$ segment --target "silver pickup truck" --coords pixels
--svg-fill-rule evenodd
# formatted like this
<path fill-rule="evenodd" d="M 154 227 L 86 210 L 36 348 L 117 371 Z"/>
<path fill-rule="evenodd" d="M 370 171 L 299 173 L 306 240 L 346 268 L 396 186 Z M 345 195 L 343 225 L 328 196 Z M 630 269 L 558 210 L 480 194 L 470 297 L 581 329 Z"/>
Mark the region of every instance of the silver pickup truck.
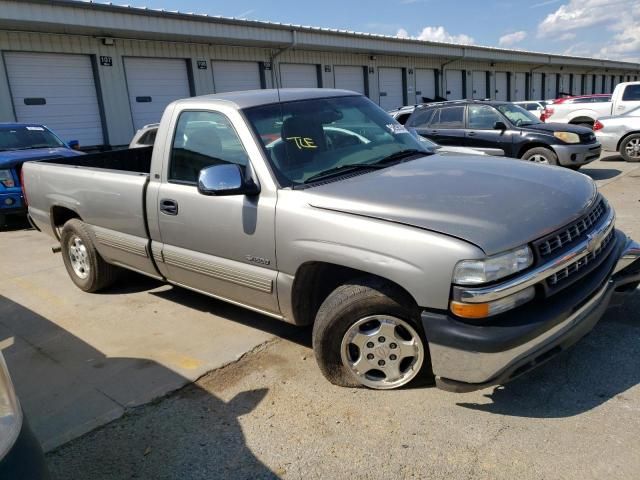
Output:
<path fill-rule="evenodd" d="M 313 325 L 313 349 L 325 378 L 338 385 L 392 390 L 423 376 L 450 391 L 467 391 L 507 382 L 567 348 L 592 329 L 613 298 L 636 288 L 640 279 L 640 246 L 614 227 L 615 213 L 587 176 L 555 167 L 481 156 L 441 156 L 429 150 L 370 100 L 353 92 L 324 89 L 295 89 L 231 93 L 180 100 L 166 107 L 153 148 L 127 150 L 24 164 L 24 180 L 30 216 L 35 227 L 60 241 L 64 264 L 74 284 L 88 292 L 96 292 L 113 283 L 122 267 L 298 325 Z"/>

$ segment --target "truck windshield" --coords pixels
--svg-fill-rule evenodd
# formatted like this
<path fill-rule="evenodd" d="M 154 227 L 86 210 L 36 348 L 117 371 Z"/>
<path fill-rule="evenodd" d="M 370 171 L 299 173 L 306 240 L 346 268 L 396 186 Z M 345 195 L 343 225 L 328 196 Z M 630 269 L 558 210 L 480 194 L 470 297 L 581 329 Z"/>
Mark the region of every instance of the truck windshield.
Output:
<path fill-rule="evenodd" d="M 543 123 L 535 115 L 520 106 L 513 104 L 502 104 L 497 106 L 497 109 L 511 121 L 515 126 L 522 126 Z"/>
<path fill-rule="evenodd" d="M 22 150 L 42 148 L 50 148 L 65 147 L 64 143 L 60 140 L 52 133 L 45 128 L 40 126 L 0 126 L 0 151 L 15 150 Z"/>
<path fill-rule="evenodd" d="M 338 176 L 356 169 L 372 169 L 421 155 L 434 153 L 407 130 L 371 101 L 363 96 L 347 96 L 305 100 L 267 105 L 246 109 L 244 113 L 261 141 L 268 160 L 280 184 L 284 187 L 294 186 L 325 179 L 329 176 Z"/>

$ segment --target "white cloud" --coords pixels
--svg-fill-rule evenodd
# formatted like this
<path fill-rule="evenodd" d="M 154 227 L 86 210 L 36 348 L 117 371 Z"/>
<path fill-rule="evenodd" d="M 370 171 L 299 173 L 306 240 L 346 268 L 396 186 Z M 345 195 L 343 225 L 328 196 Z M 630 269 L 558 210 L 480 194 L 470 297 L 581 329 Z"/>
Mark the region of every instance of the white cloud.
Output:
<path fill-rule="evenodd" d="M 636 0 L 570 0 L 561 5 L 557 10 L 547 15 L 538 26 L 538 37 L 564 41 L 580 38 L 582 41 L 579 48 L 575 45 L 566 50 L 575 54 L 579 51 L 583 54 L 612 59 L 634 61 L 640 58 L 640 2 Z M 612 36 L 608 41 L 601 38 L 603 32 L 611 32 Z M 597 34 L 598 41 L 588 41 Z"/>
<path fill-rule="evenodd" d="M 504 46 L 506 47 L 511 46 L 524 40 L 527 36 L 527 31 L 518 31 L 511 33 L 507 34 L 500 37 L 498 42 L 500 46 Z"/>
<path fill-rule="evenodd" d="M 445 30 L 443 26 L 437 26 L 433 27 L 429 26 L 424 28 L 417 36 L 410 36 L 406 29 L 400 28 L 395 35 L 400 38 L 414 38 L 419 40 L 450 43 L 463 44 L 472 44 L 476 41 L 472 37 L 465 34 L 459 34 L 457 35 L 451 34 Z"/>

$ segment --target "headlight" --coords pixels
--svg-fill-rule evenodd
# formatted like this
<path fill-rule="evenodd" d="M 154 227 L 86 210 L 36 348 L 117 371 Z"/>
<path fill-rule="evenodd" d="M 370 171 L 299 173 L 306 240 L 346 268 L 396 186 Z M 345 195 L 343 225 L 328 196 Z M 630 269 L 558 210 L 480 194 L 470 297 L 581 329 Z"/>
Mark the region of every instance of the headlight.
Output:
<path fill-rule="evenodd" d="M 555 137 L 566 143 L 573 144 L 575 144 L 580 143 L 580 139 L 579 135 L 571 132 L 554 132 L 554 137 Z"/>
<path fill-rule="evenodd" d="M 6 188 L 10 188 L 15 186 L 15 183 L 12 175 L 10 170 L 6 169 L 2 169 L 1 171 L 0 169 L 0 183 L 6 187 Z"/>
<path fill-rule="evenodd" d="M 22 414 L 4 359 L 0 353 L 0 458 L 1 460 L 13 445 L 17 438 L 21 429 L 22 423 Z"/>
<path fill-rule="evenodd" d="M 505 253 L 497 255 L 480 260 L 465 260 L 458 262 L 454 270 L 453 283 L 461 285 L 473 285 L 491 282 L 509 276 L 527 268 L 533 263 L 533 254 L 531 250 L 528 246 L 523 246 Z"/>
<path fill-rule="evenodd" d="M 453 314 L 463 318 L 480 319 L 496 315 L 515 308 L 528 302 L 535 297 L 535 287 L 531 286 L 516 293 L 488 303 L 478 303 L 474 304 L 455 301 L 450 301 L 450 308 Z"/>

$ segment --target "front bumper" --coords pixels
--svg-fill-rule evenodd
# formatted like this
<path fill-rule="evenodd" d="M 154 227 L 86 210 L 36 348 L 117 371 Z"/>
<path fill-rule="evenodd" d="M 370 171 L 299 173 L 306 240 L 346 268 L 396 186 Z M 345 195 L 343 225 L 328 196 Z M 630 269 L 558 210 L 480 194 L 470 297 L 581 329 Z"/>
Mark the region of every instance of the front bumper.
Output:
<path fill-rule="evenodd" d="M 41 447 L 31 430 L 25 418 L 23 421 L 21 432 L 10 450 L 0 461 L 0 479 L 23 480 L 47 480 L 50 478 Z"/>
<path fill-rule="evenodd" d="M 600 155 L 602 148 L 599 142 L 590 144 L 564 145 L 552 145 L 553 148 L 558 158 L 559 164 L 563 166 L 579 166 L 587 164 L 597 159 Z"/>
<path fill-rule="evenodd" d="M 458 392 L 472 391 L 499 384 L 503 384 L 538 366 L 575 343 L 594 327 L 612 301 L 620 299 L 620 295 L 629 292 L 640 280 L 640 244 L 628 239 L 621 231 L 616 231 L 616 247 L 594 274 L 587 277 L 561 295 L 554 296 L 537 305 L 525 306 L 505 321 L 489 325 L 469 324 L 445 314 L 423 312 L 422 321 L 429 343 L 432 365 L 438 388 Z"/>

